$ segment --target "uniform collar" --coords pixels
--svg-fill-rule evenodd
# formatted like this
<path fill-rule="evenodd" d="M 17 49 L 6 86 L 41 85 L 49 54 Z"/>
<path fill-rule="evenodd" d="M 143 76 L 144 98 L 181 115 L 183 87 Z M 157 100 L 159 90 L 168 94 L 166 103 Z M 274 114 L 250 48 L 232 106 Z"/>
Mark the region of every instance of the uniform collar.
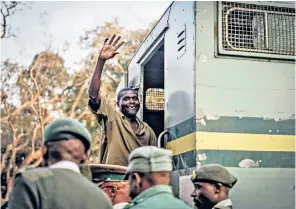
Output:
<path fill-rule="evenodd" d="M 139 194 L 139 195 L 132 200 L 130 204 L 136 205 L 137 204 L 141 202 L 145 199 L 151 196 L 158 195 L 156 194 L 163 193 L 168 193 L 172 194 L 172 188 L 170 186 L 166 185 L 155 185 L 157 186 L 153 186 Z"/>
<path fill-rule="evenodd" d="M 127 204 L 128 206 L 128 202 L 119 202 L 121 203 L 116 203 L 118 204 L 113 205 L 113 209 L 123 209 Z"/>
<path fill-rule="evenodd" d="M 227 200 L 224 200 L 216 204 L 213 208 L 214 209 L 224 208 L 224 207 L 228 206 L 232 206 L 232 203 L 230 199 L 225 199 Z"/>
<path fill-rule="evenodd" d="M 79 167 L 76 163 L 69 161 L 63 160 L 65 161 L 60 161 L 56 163 L 49 166 L 49 168 L 54 169 L 68 169 L 80 174 L 81 173 Z"/>

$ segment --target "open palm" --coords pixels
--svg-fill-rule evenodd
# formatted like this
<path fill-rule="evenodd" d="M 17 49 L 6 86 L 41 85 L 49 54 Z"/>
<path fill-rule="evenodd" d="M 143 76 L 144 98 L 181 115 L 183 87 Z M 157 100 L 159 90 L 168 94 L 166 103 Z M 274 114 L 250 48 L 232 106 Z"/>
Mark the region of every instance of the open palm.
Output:
<path fill-rule="evenodd" d="M 124 44 L 124 41 L 120 42 L 119 41 L 121 37 L 120 36 L 116 37 L 116 35 L 113 35 L 109 42 L 109 38 L 106 38 L 104 42 L 103 48 L 101 50 L 99 55 L 99 59 L 106 60 L 107 60 L 114 57 L 117 53 L 118 55 L 117 49 Z"/>

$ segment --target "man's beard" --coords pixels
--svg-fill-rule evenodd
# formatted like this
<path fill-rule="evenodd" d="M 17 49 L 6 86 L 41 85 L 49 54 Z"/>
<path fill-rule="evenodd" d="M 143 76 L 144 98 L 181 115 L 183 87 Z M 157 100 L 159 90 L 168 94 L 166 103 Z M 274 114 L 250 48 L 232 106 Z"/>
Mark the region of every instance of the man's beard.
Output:
<path fill-rule="evenodd" d="M 139 195 L 142 191 L 142 181 L 141 181 L 138 187 L 134 184 L 131 184 L 130 187 L 130 193 L 129 191 L 131 199 L 133 199 Z"/>
<path fill-rule="evenodd" d="M 211 202 L 213 201 L 211 201 L 206 196 L 202 195 L 199 195 L 201 196 L 197 199 L 199 200 L 194 200 L 195 206 L 199 209 L 209 209 L 214 208 L 212 207 L 216 204 Z"/>
<path fill-rule="evenodd" d="M 128 117 L 131 118 L 135 117 L 139 110 L 139 107 L 141 106 L 136 106 L 134 110 L 129 110 L 128 106 L 123 106 L 122 111 L 123 114 Z"/>
<path fill-rule="evenodd" d="M 130 191 L 130 195 L 131 199 L 133 199 L 137 196 L 138 196 L 139 193 L 135 190 L 131 189 Z"/>

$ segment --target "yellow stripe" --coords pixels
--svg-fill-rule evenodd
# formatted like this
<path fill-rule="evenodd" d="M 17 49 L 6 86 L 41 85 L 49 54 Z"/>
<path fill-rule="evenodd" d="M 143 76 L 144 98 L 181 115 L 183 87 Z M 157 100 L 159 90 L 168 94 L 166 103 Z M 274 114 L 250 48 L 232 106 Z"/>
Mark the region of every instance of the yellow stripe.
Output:
<path fill-rule="evenodd" d="M 195 137 L 196 133 L 192 133 L 188 135 L 187 135 L 169 142 L 168 141 L 167 148 L 173 151 L 173 155 L 177 155 L 183 153 L 197 149 L 196 148 L 196 144 Z"/>
<path fill-rule="evenodd" d="M 254 134 L 230 133 L 206 132 L 195 132 L 170 142 L 167 144 L 168 148 L 172 150 L 174 155 L 183 153 L 197 149 L 214 150 L 230 150 L 253 151 L 265 151 L 288 152 L 295 152 L 295 135 L 276 135 Z"/>

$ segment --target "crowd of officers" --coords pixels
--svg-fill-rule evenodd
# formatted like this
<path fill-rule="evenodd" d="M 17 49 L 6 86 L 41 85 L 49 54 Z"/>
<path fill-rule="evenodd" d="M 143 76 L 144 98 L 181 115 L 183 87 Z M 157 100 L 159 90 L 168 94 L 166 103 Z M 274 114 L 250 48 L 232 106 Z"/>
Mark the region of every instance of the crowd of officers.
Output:
<path fill-rule="evenodd" d="M 138 147 L 129 154 L 127 167 L 115 165 L 105 164 L 81 166 L 83 162 L 87 159 L 87 153 L 91 143 L 92 139 L 88 131 L 83 124 L 75 120 L 69 118 L 59 119 L 46 126 L 45 131 L 45 139 L 43 149 L 44 167 L 28 169 L 17 174 L 12 192 L 9 199 L 9 209 L 82 209 L 109 209 L 114 208 L 119 209 L 126 208 L 137 209 L 144 208 L 165 209 L 186 209 L 192 208 L 181 200 L 175 197 L 170 186 L 170 173 L 172 170 L 172 151 L 153 146 L 146 146 Z M 209 164 L 198 167 L 192 174 L 191 178 L 194 189 L 191 195 L 197 208 L 231 208 L 232 204 L 228 196 L 230 188 L 236 183 L 237 179 L 226 169 L 219 165 L 213 164 Z"/>
<path fill-rule="evenodd" d="M 162 209 L 186 209 L 191 207 L 183 201 L 175 197 L 170 186 L 170 174 L 172 170 L 172 151 L 156 147 L 157 139 L 154 132 L 148 124 L 140 120 L 136 115 L 140 106 L 137 92 L 131 88 L 124 88 L 117 94 L 117 108 L 112 107 L 99 93 L 101 84 L 101 76 L 105 62 L 118 54 L 117 49 L 125 43 L 120 41 L 120 36 L 115 36 L 105 39 L 104 44 L 100 52 L 95 70 L 92 77 L 89 89 L 89 108 L 95 116 L 101 128 L 102 139 L 100 143 L 100 153 L 98 157 L 101 164 L 84 164 L 88 157 L 88 153 L 92 140 L 90 133 L 82 123 L 73 119 L 67 118 L 58 119 L 47 125 L 44 131 L 44 142 L 42 146 L 43 159 L 42 167 L 29 169 L 18 173 L 15 179 L 13 188 L 8 203 L 8 209 L 123 209 L 143 209 L 147 208 Z M 237 180 L 227 169 L 220 165 L 214 164 L 210 164 L 197 167 L 190 177 L 194 188 L 191 195 L 195 205 L 198 209 L 227 208 L 232 208 L 232 202 L 228 197 L 229 191 L 235 184 Z"/>

